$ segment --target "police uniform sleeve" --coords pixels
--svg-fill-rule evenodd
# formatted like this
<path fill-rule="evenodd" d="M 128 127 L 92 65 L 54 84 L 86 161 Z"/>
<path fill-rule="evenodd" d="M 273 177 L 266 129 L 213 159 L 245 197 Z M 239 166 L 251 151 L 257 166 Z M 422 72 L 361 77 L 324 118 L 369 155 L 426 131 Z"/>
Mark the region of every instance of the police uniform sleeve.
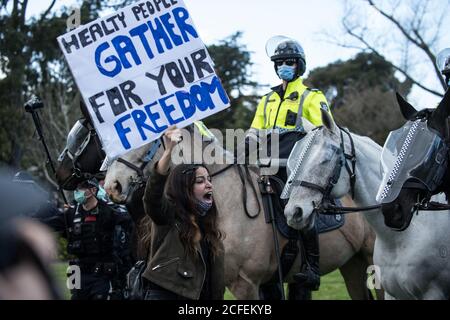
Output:
<path fill-rule="evenodd" d="M 327 100 L 323 93 L 319 90 L 313 89 L 311 93 L 308 98 L 307 108 L 305 108 L 304 117 L 311 122 L 314 126 L 319 126 L 323 124 L 322 121 L 321 109 L 328 112 L 332 116 Z"/>
<path fill-rule="evenodd" d="M 251 128 L 256 129 L 264 129 L 264 124 L 265 126 L 264 119 L 264 108 L 265 102 L 267 98 L 267 95 L 265 95 L 260 101 L 257 107 L 254 118 L 251 125 Z"/>

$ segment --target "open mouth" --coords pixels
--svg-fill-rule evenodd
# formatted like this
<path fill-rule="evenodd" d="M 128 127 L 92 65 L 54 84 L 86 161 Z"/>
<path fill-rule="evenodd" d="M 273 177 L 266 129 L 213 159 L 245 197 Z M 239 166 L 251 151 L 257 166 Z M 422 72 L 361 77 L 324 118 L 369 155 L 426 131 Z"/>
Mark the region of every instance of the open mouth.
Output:
<path fill-rule="evenodd" d="M 208 191 L 210 192 L 205 193 L 203 197 L 204 202 L 208 203 L 212 203 L 213 201 L 213 196 L 212 191 Z"/>

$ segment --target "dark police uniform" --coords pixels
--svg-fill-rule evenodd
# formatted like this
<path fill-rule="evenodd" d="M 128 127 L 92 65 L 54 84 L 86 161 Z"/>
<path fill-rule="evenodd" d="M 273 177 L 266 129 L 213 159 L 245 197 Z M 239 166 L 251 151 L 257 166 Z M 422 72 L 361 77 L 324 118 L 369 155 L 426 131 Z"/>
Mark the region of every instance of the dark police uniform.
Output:
<path fill-rule="evenodd" d="M 65 214 L 59 213 L 42 221 L 63 235 L 68 240 L 67 253 L 77 258 L 70 261 L 70 265 L 79 266 L 81 273 L 81 289 L 71 289 L 73 300 L 86 299 L 123 299 L 125 294 L 124 290 L 126 281 L 126 274 L 133 265 L 133 261 L 131 257 L 130 238 L 132 226 L 132 220 L 126 211 L 117 206 L 98 200 L 97 207 L 89 211 L 84 210 L 81 204 L 68 209 Z"/>

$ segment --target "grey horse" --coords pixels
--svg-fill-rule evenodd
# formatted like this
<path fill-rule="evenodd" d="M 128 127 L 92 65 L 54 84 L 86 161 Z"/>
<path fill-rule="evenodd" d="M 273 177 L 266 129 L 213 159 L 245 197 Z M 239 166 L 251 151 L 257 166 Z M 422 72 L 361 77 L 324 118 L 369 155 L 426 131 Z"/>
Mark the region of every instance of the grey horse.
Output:
<path fill-rule="evenodd" d="M 450 292 L 450 258 L 448 253 L 450 244 L 450 212 L 431 213 L 419 211 L 407 230 L 400 232 L 394 231 L 385 226 L 381 210 L 366 211 L 365 217 L 376 232 L 374 258 L 375 282 L 379 281 L 384 290 L 386 299 L 448 299 Z M 381 147 L 368 138 L 350 133 L 344 133 L 324 111 L 322 115 L 324 126 L 319 129 L 309 132 L 304 141 L 309 142 L 308 149 L 302 156 L 301 163 L 297 162 L 296 167 L 302 168 L 290 178 L 291 184 L 285 191 L 290 197 L 284 212 L 289 225 L 297 229 L 310 227 L 314 220 L 316 209 L 325 196 L 316 186 L 326 187 L 335 172 L 335 168 L 341 163 L 339 177 L 331 191 L 330 198 L 339 198 L 351 192 L 350 174 L 346 171 L 344 152 L 349 153 L 352 148 L 351 141 L 353 141 L 356 154 L 356 180 L 354 186 L 354 200 L 357 206 L 368 206 L 376 204 L 376 196 L 382 177 L 380 163 Z"/>

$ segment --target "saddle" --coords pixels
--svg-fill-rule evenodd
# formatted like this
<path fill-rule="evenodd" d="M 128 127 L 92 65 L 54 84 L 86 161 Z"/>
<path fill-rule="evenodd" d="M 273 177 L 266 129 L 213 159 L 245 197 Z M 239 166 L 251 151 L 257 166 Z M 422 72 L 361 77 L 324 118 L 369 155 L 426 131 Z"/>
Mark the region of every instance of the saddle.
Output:
<path fill-rule="evenodd" d="M 299 244 L 302 246 L 301 236 L 300 231 L 292 228 L 288 225 L 284 213 L 284 209 L 287 202 L 279 198 L 284 188 L 284 182 L 276 176 L 270 176 L 269 181 L 273 189 L 273 193 L 268 193 L 261 190 L 266 221 L 266 223 L 272 223 L 270 212 L 269 203 L 272 203 L 272 208 L 274 216 L 274 222 L 281 235 L 289 240 L 288 244 L 283 249 L 281 256 L 281 268 L 283 276 L 286 279 L 296 260 L 299 252 Z M 319 214 L 318 219 L 315 220 L 316 227 L 319 233 L 324 233 L 332 231 L 343 226 L 345 222 L 344 216 L 339 214 L 333 215 L 329 215 Z M 276 272 L 268 283 L 275 282 L 278 276 Z M 268 201 L 267 197 L 271 197 L 272 201 Z M 302 248 L 302 253 L 305 253 Z"/>

